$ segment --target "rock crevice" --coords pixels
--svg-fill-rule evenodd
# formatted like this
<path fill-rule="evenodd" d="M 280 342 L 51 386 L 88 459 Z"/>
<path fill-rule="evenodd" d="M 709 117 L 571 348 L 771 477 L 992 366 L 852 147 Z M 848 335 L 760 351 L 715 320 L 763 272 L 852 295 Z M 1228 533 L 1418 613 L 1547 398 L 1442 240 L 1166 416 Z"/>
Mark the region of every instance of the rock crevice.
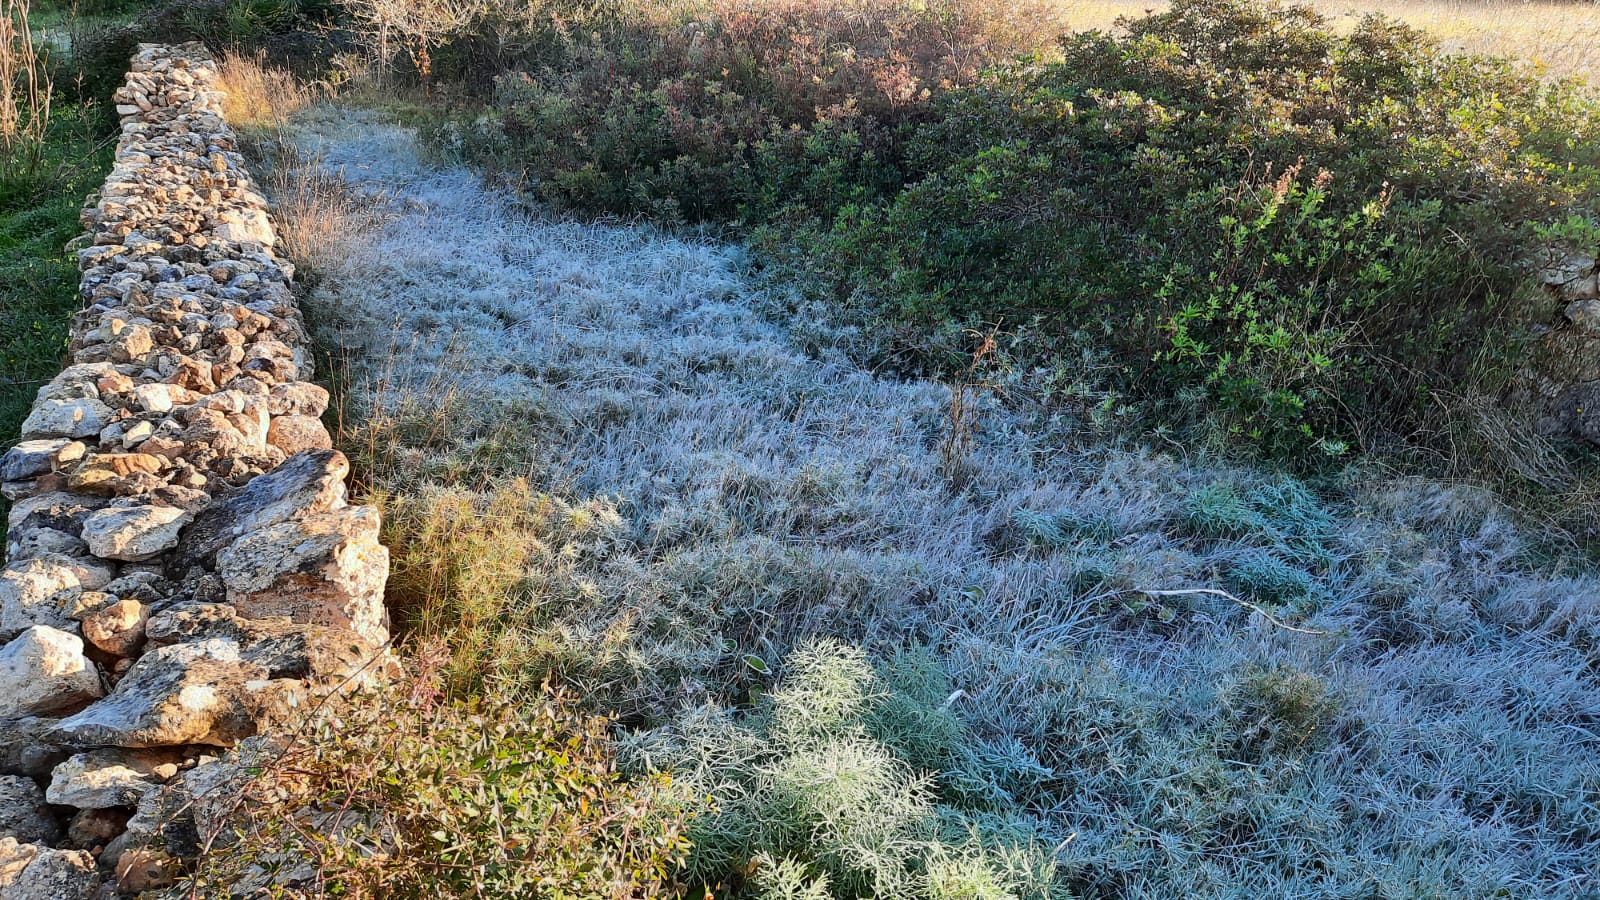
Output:
<path fill-rule="evenodd" d="M 196 772 L 220 748 L 274 729 L 310 696 L 364 682 L 387 666 L 388 621 L 382 600 L 389 559 L 378 539 L 377 510 L 347 505 L 344 486 L 348 465 L 319 421 L 329 395 L 313 382 L 307 334 L 292 291 L 293 266 L 274 254 L 275 236 L 266 201 L 247 173 L 222 113 L 217 66 L 202 45 L 140 45 L 116 101 L 122 127 L 113 170 L 82 218 L 88 233 L 79 251 L 83 308 L 72 321 L 67 367 L 40 390 L 19 442 L 0 459 L 0 490 L 12 501 L 0 584 L 0 805 L 0 900 L 131 895 L 182 869 L 126 826 L 158 793 L 197 779 Z"/>

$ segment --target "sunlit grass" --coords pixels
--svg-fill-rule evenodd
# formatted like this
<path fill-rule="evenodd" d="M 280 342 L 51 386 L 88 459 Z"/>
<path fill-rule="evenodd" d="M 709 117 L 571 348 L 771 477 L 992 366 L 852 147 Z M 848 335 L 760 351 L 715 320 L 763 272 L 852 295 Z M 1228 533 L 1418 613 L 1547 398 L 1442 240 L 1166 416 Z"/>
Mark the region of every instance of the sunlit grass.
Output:
<path fill-rule="evenodd" d="M 1513 56 L 1547 67 L 1552 75 L 1592 77 L 1600 63 L 1600 3 L 1532 2 L 1525 0 L 1383 0 L 1304 0 L 1334 21 L 1350 28 L 1367 13 L 1380 12 L 1432 33 L 1449 51 Z M 1161 0 L 1061 0 L 1068 26 L 1078 29 L 1110 27 L 1121 16 L 1137 17 L 1170 6 Z"/>

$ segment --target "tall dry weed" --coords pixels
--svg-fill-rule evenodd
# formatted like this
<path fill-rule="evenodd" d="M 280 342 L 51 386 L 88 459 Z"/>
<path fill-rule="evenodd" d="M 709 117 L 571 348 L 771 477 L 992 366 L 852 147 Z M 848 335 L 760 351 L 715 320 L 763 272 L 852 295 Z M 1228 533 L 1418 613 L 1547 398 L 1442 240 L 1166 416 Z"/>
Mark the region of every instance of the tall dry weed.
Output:
<path fill-rule="evenodd" d="M 49 124 L 53 89 L 48 69 L 48 57 L 35 42 L 30 25 L 30 0 L 0 0 L 0 154 L 4 163 L 13 164 L 20 160 L 36 162 Z"/>
<path fill-rule="evenodd" d="M 280 139 L 271 144 L 272 161 L 268 183 L 276 219 L 279 250 L 311 277 L 318 277 L 336 268 L 368 231 L 383 220 L 387 213 L 388 199 L 380 194 L 357 195 L 338 175 L 327 170 L 315 153 L 305 154 Z"/>

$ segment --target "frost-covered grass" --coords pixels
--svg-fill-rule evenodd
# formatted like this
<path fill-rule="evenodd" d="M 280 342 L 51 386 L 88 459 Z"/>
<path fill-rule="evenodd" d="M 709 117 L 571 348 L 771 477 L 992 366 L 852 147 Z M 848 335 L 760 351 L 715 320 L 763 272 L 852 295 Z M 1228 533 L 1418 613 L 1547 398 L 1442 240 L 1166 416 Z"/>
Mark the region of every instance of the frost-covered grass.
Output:
<path fill-rule="evenodd" d="M 500 698 L 553 677 L 619 717 L 632 766 L 661 766 L 722 801 L 693 824 L 695 874 L 770 897 L 850 896 L 875 884 L 897 896 L 1276 897 L 1588 897 L 1600 892 L 1600 578 L 1535 546 L 1485 493 L 1357 469 L 1319 486 L 1160 452 L 1065 444 L 1027 411 L 981 396 L 971 443 L 949 441 L 950 387 L 880 378 L 849 363 L 828 320 L 770 321 L 733 248 L 633 227 L 556 222 L 525 214 L 463 170 L 430 165 L 409 133 L 376 115 L 323 106 L 300 118 L 295 140 L 361 219 L 306 304 L 349 378 L 341 440 L 360 468 L 364 493 L 384 505 L 396 560 L 392 597 L 412 632 L 450 640 L 455 690 Z M 967 453 L 959 468 L 940 456 L 953 445 Z"/>

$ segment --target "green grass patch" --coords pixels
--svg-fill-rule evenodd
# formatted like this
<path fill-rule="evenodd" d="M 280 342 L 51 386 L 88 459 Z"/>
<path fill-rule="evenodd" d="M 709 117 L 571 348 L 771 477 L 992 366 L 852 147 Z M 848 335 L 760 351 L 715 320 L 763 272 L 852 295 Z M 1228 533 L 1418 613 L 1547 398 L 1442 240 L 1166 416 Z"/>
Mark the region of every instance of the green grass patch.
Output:
<path fill-rule="evenodd" d="M 57 108 L 48 136 L 36 162 L 15 158 L 0 162 L 0 447 L 13 445 L 39 386 L 59 372 L 64 358 L 70 317 L 80 306 L 77 290 L 79 276 L 75 258 L 65 245 L 83 231 L 77 219 L 85 197 L 98 188 L 110 161 L 110 146 L 87 124 L 81 108 Z"/>

